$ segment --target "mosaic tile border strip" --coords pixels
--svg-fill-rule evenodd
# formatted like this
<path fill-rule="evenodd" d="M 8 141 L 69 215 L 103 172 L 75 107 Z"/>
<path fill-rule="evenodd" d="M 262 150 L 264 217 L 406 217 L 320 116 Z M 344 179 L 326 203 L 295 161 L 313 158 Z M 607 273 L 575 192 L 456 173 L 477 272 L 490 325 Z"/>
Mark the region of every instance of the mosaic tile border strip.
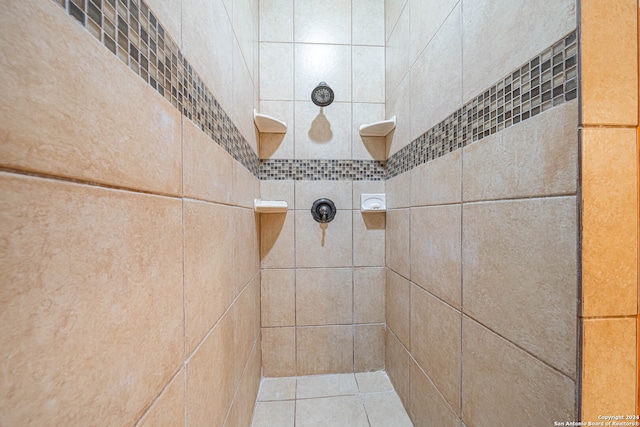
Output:
<path fill-rule="evenodd" d="M 462 107 L 391 156 L 387 161 L 387 179 L 397 176 L 414 168 L 537 115 L 540 113 L 577 97 L 577 40 L 575 30 L 506 76 L 497 83 L 467 103 Z"/>
<path fill-rule="evenodd" d="M 183 55 L 175 42 L 143 0 L 53 0 L 100 42 L 154 89 L 238 161 L 258 177 L 258 157 L 200 77 Z"/>
<path fill-rule="evenodd" d="M 311 159 L 260 159 L 259 180 L 355 180 L 379 181 L 385 179 L 386 171 L 386 162 L 382 161 L 354 160 L 337 160 L 329 159 L 325 160 Z"/>

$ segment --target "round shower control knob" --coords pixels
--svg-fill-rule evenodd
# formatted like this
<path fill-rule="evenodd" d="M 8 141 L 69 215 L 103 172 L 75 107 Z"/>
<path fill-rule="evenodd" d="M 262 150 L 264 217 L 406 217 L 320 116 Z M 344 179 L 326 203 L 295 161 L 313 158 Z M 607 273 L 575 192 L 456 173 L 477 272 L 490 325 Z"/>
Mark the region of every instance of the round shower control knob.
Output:
<path fill-rule="evenodd" d="M 327 223 L 333 220 L 336 214 L 337 210 L 334 203 L 330 199 L 322 198 L 315 201 L 312 206 L 311 211 L 314 220 L 320 223 Z"/>

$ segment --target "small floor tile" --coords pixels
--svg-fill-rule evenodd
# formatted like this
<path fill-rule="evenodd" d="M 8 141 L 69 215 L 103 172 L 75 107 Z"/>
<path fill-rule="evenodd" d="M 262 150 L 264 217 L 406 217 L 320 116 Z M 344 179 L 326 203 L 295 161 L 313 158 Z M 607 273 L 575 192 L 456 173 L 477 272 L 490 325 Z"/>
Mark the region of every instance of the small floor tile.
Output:
<path fill-rule="evenodd" d="M 323 398 L 296 400 L 296 427 L 316 427 L 320 426 L 329 427 L 369 427 L 369 425 L 362 400 L 357 394 L 352 396 L 328 397 Z"/>
<path fill-rule="evenodd" d="M 364 401 L 366 411 L 371 427 L 412 427 L 413 425 L 404 408 L 398 395 L 394 392 L 387 392 L 383 393 L 377 393 L 365 394 L 362 396 Z"/>
<path fill-rule="evenodd" d="M 252 427 L 294 427 L 295 407 L 295 401 L 289 401 L 257 402 L 253 420 Z"/>
<path fill-rule="evenodd" d="M 296 399 L 296 379 L 287 377 L 288 378 L 264 378 L 261 383 L 258 396 L 258 401 L 267 401 L 290 400 Z"/>
<path fill-rule="evenodd" d="M 336 396 L 358 394 L 358 387 L 356 383 L 354 374 L 335 374 L 333 375 L 323 375 L 300 377 L 298 378 L 296 396 L 297 399 L 315 398 L 317 397 Z"/>
<path fill-rule="evenodd" d="M 378 372 L 356 373 L 355 376 L 360 393 L 383 392 L 393 391 L 393 387 L 385 371 L 376 371 Z"/>

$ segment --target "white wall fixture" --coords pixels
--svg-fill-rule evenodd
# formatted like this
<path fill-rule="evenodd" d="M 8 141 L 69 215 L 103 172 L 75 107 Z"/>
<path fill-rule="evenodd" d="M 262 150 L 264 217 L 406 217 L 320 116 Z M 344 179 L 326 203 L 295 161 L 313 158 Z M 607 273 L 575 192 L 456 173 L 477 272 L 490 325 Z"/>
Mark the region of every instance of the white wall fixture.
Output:
<path fill-rule="evenodd" d="M 254 211 L 260 213 L 285 213 L 288 209 L 288 205 L 286 201 L 266 201 L 259 199 L 254 199 Z"/>
<path fill-rule="evenodd" d="M 361 212 L 386 212 L 386 194 L 382 193 L 377 194 L 361 194 Z"/>
<path fill-rule="evenodd" d="M 362 124 L 359 129 L 360 135 L 365 137 L 378 136 L 383 137 L 390 133 L 396 126 L 396 117 L 395 115 L 390 119 L 386 120 L 372 123 L 368 124 Z"/>
<path fill-rule="evenodd" d="M 286 122 L 279 120 L 274 117 L 258 113 L 254 108 L 254 122 L 260 133 L 280 133 L 284 134 L 287 130 L 287 126 Z"/>

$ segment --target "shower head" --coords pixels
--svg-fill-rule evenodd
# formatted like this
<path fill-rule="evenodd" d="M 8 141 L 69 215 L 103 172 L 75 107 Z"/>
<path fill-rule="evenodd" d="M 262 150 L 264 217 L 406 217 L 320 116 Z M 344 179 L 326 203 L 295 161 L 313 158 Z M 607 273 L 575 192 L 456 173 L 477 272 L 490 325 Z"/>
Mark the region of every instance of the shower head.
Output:
<path fill-rule="evenodd" d="M 332 89 L 324 82 L 320 82 L 312 91 L 311 98 L 314 104 L 318 106 L 323 107 L 330 105 L 334 100 L 334 93 Z"/>

